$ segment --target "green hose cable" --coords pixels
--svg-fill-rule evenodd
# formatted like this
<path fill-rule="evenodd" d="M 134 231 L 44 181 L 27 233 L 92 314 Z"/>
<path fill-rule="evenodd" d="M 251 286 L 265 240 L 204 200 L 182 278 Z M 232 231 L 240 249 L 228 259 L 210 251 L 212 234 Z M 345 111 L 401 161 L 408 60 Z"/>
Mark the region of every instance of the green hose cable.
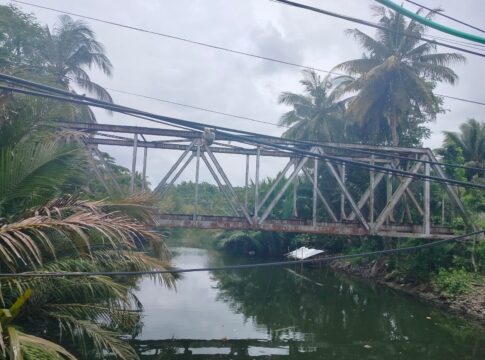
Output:
<path fill-rule="evenodd" d="M 379 3 L 394 10 L 399 13 L 416 21 L 422 24 L 433 28 L 443 32 L 475 42 L 485 44 L 485 38 L 457 30 L 432 21 L 413 12 L 403 7 L 388 0 L 374 0 Z"/>

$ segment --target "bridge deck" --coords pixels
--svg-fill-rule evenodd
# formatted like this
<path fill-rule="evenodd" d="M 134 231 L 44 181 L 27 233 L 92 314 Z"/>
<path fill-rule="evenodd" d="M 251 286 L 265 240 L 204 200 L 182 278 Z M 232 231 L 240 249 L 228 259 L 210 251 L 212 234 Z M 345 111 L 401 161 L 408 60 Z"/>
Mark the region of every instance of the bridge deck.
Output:
<path fill-rule="evenodd" d="M 356 222 L 317 223 L 314 227 L 311 220 L 295 219 L 267 219 L 264 223 L 256 225 L 250 223 L 243 217 L 217 216 L 197 215 L 194 221 L 193 215 L 173 214 L 163 214 L 158 216 L 157 221 L 160 227 L 177 228 L 189 228 L 212 229 L 235 230 L 256 230 L 282 232 L 298 232 L 336 235 L 359 236 L 372 235 L 363 226 Z M 423 233 L 423 225 L 401 225 L 391 224 L 389 225 L 383 225 L 379 230 L 379 236 L 426 238 L 435 239 L 442 239 L 452 237 L 453 233 L 450 228 L 439 226 L 431 226 L 431 235 L 425 236 Z"/>

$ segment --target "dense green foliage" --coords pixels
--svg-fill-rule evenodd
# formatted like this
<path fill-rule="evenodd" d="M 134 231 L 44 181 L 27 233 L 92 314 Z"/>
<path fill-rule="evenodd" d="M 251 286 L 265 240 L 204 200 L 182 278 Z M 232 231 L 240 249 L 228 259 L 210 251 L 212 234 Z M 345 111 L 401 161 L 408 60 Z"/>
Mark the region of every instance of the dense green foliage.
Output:
<path fill-rule="evenodd" d="M 436 45 L 401 35 L 406 32 L 424 35 L 425 27 L 398 14 L 378 7 L 376 11 L 381 25 L 395 29 L 398 33 L 379 30 L 374 38 L 356 29 L 347 31 L 363 46 L 365 52 L 362 58 L 348 61 L 336 66 L 337 70 L 347 72 L 348 76 L 322 78 L 314 71 L 304 71 L 302 82 L 303 94 L 282 92 L 278 101 L 291 107 L 290 111 L 281 116 L 280 123 L 291 127 L 283 134 L 287 137 L 302 140 L 328 141 L 419 146 L 430 133 L 426 125 L 442 111 L 442 99 L 433 92 L 439 82 L 454 84 L 459 78 L 449 66 L 464 62 L 464 56 L 452 53 L 437 53 Z M 372 266 L 389 279 L 412 282 L 435 282 L 443 285 L 449 280 L 445 275 L 450 272 L 450 282 L 463 272 L 485 272 L 484 243 L 473 240 L 462 243 L 456 243 L 380 260 L 370 259 L 354 260 L 362 265 Z M 421 244 L 421 239 L 384 239 L 376 237 L 357 238 L 292 234 L 278 235 L 256 232 L 238 232 L 220 235 L 220 247 L 230 252 L 281 255 L 289 249 L 304 245 L 322 248 L 331 253 L 357 253 Z M 446 132 L 443 147 L 436 151 L 442 162 L 484 168 L 485 123 L 470 119 L 460 127 L 460 133 Z M 452 206 L 441 189 L 433 184 L 431 191 L 433 223 L 451 226 L 460 231 L 465 230 L 465 223 L 451 212 Z M 484 228 L 485 199 L 483 191 L 470 189 L 457 189 L 475 227 Z M 311 215 L 311 187 L 306 177 L 300 175 L 296 215 L 303 218 Z M 325 167 L 319 169 L 319 188 L 328 198 L 332 209 L 339 209 L 340 194 L 335 182 L 325 176 Z M 483 172 L 445 166 L 446 173 L 453 179 L 483 182 Z M 354 170 L 347 173 L 347 185 L 352 193 L 358 199 L 365 189 L 362 182 L 366 175 Z M 408 199 L 391 215 L 395 219 L 420 219 L 416 209 L 407 205 Z M 274 216 L 284 218 L 294 217 L 291 211 L 291 195 L 289 191 L 280 202 Z M 376 202 L 380 207 L 386 203 L 385 190 L 382 183 L 376 190 Z M 320 221 L 325 220 L 325 210 L 319 206 Z M 422 201 L 422 191 L 414 189 L 418 201 Z M 437 291 L 451 291 L 444 285 L 436 287 Z M 268 243 L 275 243 L 272 253 L 267 251 Z M 440 215 L 442 210 L 452 215 L 442 219 Z"/>
<path fill-rule="evenodd" d="M 84 135 L 59 130 L 52 126 L 55 120 L 95 122 L 94 113 L 87 107 L 18 95 L 3 90 L 0 94 L 0 268 L 2 272 L 55 271 L 106 271 L 158 269 L 169 266 L 169 258 L 161 234 L 153 230 L 153 212 L 157 202 L 146 194 L 126 195 L 130 181 L 129 170 L 115 164 L 109 154 L 85 147 Z M 441 110 L 441 99 L 433 93 L 438 82 L 456 83 L 457 76 L 449 66 L 465 61 L 461 55 L 436 53 L 436 45 L 380 30 L 375 39 L 357 30 L 350 30 L 366 51 L 362 58 L 345 62 L 336 67 L 350 76 L 323 79 L 315 72 L 305 70 L 302 82 L 304 94 L 283 92 L 278 101 L 291 107 L 279 122 L 290 127 L 283 135 L 293 139 L 417 146 L 430 134 L 426 126 Z M 12 319 L 0 319 L 0 359 L 39 359 L 43 358 L 74 359 L 74 355 L 90 359 L 103 358 L 107 353 L 123 360 L 137 357 L 121 336 L 135 335 L 139 328 L 141 306 L 134 293 L 135 280 L 94 277 L 72 280 L 65 278 L 17 280 L 13 278 L 1 280 L 0 297 L 4 313 L 13 313 Z M 109 93 L 90 79 L 89 69 L 96 68 L 108 76 L 112 74 L 112 65 L 92 30 L 84 23 L 62 15 L 53 29 L 40 25 L 35 18 L 12 7 L 0 6 L 0 71 L 72 91 L 79 89 L 111 102 Z M 438 291 L 457 296 L 468 290 L 472 271 L 483 274 L 485 270 L 485 246 L 483 242 L 451 244 L 393 258 L 383 258 L 378 265 L 387 276 L 414 282 L 432 282 Z M 235 253 L 263 256 L 278 256 L 301 245 L 315 246 L 333 253 L 359 252 L 414 245 L 421 242 L 415 239 L 356 238 L 259 232 L 222 232 L 216 236 L 216 245 L 221 249 Z M 460 133 L 447 133 L 444 145 L 438 152 L 444 162 L 484 168 L 485 128 L 483 122 L 471 120 L 461 126 Z M 306 176 L 299 176 L 295 214 L 293 207 L 292 191 L 289 187 L 272 212 L 275 218 L 310 217 L 312 188 Z M 184 182 L 168 191 L 158 209 L 166 213 L 193 213 L 194 183 Z M 199 186 L 199 213 L 230 215 L 232 210 L 216 185 L 204 183 Z M 483 228 L 485 193 L 475 190 L 460 190 L 459 195 L 470 212 L 475 226 Z M 401 32 L 424 33 L 424 27 L 397 14 L 379 9 L 380 23 Z M 341 198 L 334 180 L 329 180 L 322 165 L 317 182 L 333 208 L 338 210 Z M 445 167 L 450 177 L 483 183 L 482 172 Z M 356 198 L 364 192 L 361 171 L 349 171 L 346 184 Z M 442 191 L 433 186 L 431 207 L 435 210 L 445 207 Z M 420 215 L 401 206 L 392 216 L 413 218 Z M 379 184 L 375 201 L 380 207 L 386 202 L 384 184 Z M 247 193 L 248 209 L 254 208 L 253 184 Z M 464 224 L 451 217 L 447 224 L 463 231 Z M 259 185 L 264 194 L 275 181 L 267 179 Z M 173 277 L 155 277 L 168 287 L 174 284 Z M 319 204 L 319 222 L 330 218 Z M 249 271 L 246 291 L 255 291 Z M 224 288 L 231 288 L 231 277 L 220 282 Z M 235 188 L 239 198 L 244 199 L 245 189 Z M 142 180 L 138 173 L 136 184 L 140 189 Z M 367 260 L 360 260 L 363 266 L 371 263 Z M 142 250 L 147 247 L 152 257 Z M 271 196 L 261 210 L 271 201 Z"/>
<path fill-rule="evenodd" d="M 58 130 L 48 124 L 59 119 L 68 120 L 95 121 L 89 108 L 2 92 L 0 96 L 0 268 L 2 273 L 32 272 L 91 272 L 162 269 L 169 266 L 169 255 L 161 235 L 154 230 L 153 218 L 156 200 L 147 194 L 127 195 L 130 171 L 115 164 L 109 155 L 86 147 L 83 134 Z M 0 359 L 100 359 L 109 354 L 121 359 L 137 359 L 136 353 L 122 337 L 136 334 L 139 329 L 141 305 L 135 294 L 136 279 L 113 279 L 102 275 L 78 278 L 3 278 L 0 282 L 0 301 L 2 305 L 0 320 Z M 112 100 L 107 92 L 91 81 L 87 71 L 96 66 L 108 76 L 111 72 L 111 64 L 91 29 L 84 23 L 63 15 L 52 31 L 38 24 L 34 18 L 12 7 L 0 6 L 0 71 L 73 91 L 73 87 L 84 89 L 104 100 Z M 154 276 L 155 280 L 170 287 L 175 284 L 172 276 Z M 108 175 L 118 184 L 115 192 L 104 184 Z M 136 188 L 142 183 L 138 175 Z"/>
<path fill-rule="evenodd" d="M 440 269 L 433 279 L 433 284 L 437 289 L 439 291 L 445 294 L 453 296 L 465 294 L 471 290 L 472 286 L 471 284 L 474 279 L 473 275 L 463 269 L 456 269 L 450 270 Z"/>
<path fill-rule="evenodd" d="M 425 34 L 426 27 L 415 21 L 407 21 L 403 15 L 377 6 L 375 10 L 381 26 L 397 31 L 378 30 L 375 39 L 355 28 L 347 31 L 363 46 L 365 52 L 362 58 L 344 62 L 338 65 L 336 69 L 347 73 L 351 78 L 344 78 L 337 91 L 344 93 L 356 94 L 349 99 L 346 114 L 361 125 L 360 141 L 398 145 L 417 146 L 423 138 L 429 136 L 429 131 L 425 126 L 426 122 L 432 121 L 441 110 L 441 99 L 432 92 L 438 82 L 455 83 L 458 77 L 449 66 L 466 60 L 462 55 L 454 53 L 437 53 L 435 44 L 419 40 L 419 36 Z M 416 37 L 405 36 L 406 33 L 415 33 Z M 433 15 L 432 11 L 428 17 Z"/>

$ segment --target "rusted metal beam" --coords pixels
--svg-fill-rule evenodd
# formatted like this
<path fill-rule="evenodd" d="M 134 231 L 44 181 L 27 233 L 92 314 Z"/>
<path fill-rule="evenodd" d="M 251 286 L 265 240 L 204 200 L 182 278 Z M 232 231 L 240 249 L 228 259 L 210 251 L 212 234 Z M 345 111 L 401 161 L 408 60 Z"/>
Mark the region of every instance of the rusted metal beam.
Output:
<path fill-rule="evenodd" d="M 187 144 L 177 144 L 161 142 L 143 142 L 139 141 L 138 144 L 143 147 L 159 149 L 174 150 L 182 151 L 186 150 L 189 145 Z M 88 144 L 97 145 L 119 146 L 132 147 L 133 145 L 133 140 L 106 139 L 96 138 L 90 138 L 86 140 Z M 257 155 L 257 150 L 249 148 L 238 148 L 216 147 L 210 147 L 213 153 L 235 154 L 244 155 Z M 290 158 L 292 153 L 280 151 L 260 150 L 260 156 L 281 157 Z"/>
<path fill-rule="evenodd" d="M 455 190 L 449 183 L 443 185 L 450 199 L 453 204 L 459 211 L 462 218 L 466 224 L 470 226 L 471 224 L 470 218 L 463 204 L 459 198 Z M 432 167 L 436 174 L 441 178 L 446 179 L 446 176 L 442 168 L 439 165 L 435 164 Z M 437 160 L 433 153 L 430 149 L 427 149 L 427 154 L 432 161 L 437 162 Z"/>
<path fill-rule="evenodd" d="M 370 203 L 369 208 L 370 217 L 369 218 L 369 222 L 373 222 L 374 218 L 374 191 L 384 177 L 384 173 L 380 173 L 375 176 L 375 172 L 371 168 L 370 175 L 370 182 L 369 186 L 361 197 L 357 205 L 358 209 L 362 209 L 369 198 Z M 347 219 L 351 221 L 355 220 L 356 215 L 353 209 Z"/>
<path fill-rule="evenodd" d="M 258 223 L 260 224 L 263 223 L 270 214 L 273 209 L 285 192 L 294 179 L 294 177 L 298 175 L 298 173 L 309 159 L 308 157 L 303 157 L 298 165 L 292 173 L 289 178 L 284 184 L 283 186 L 277 194 L 273 199 L 264 212 L 261 216 Z"/>
<path fill-rule="evenodd" d="M 193 222 L 192 215 L 164 214 L 157 216 L 157 223 L 162 227 L 176 228 L 180 227 L 190 228 L 213 229 L 236 230 L 254 230 L 284 232 L 299 232 L 321 234 L 356 236 L 363 236 L 370 235 L 368 230 L 358 223 L 324 223 L 320 222 L 313 226 L 312 220 L 283 219 L 279 220 L 273 219 L 268 219 L 263 223 L 256 226 L 247 222 L 244 217 L 234 217 L 212 216 L 199 215 L 197 221 Z M 428 237 L 424 234 L 422 225 L 383 225 L 379 230 L 378 235 L 382 236 L 403 237 L 409 237 L 435 239 L 439 238 L 441 239 L 453 237 L 453 232 L 449 228 L 438 226 L 431 227 L 431 233 Z"/>
<path fill-rule="evenodd" d="M 138 134 L 134 134 L 133 146 L 132 165 L 131 174 L 131 178 L 130 189 L 131 193 L 135 193 L 135 186 L 136 166 L 137 158 L 138 138 Z"/>
<path fill-rule="evenodd" d="M 247 211 L 248 211 L 248 201 L 249 183 L 249 173 L 250 159 L 249 155 L 246 155 L 246 159 L 245 178 L 245 189 L 244 204 Z"/>
<path fill-rule="evenodd" d="M 234 204 L 234 201 L 223 185 L 219 178 L 217 174 L 206 157 L 204 153 L 201 153 L 201 157 L 206 165 L 211 174 L 216 182 L 220 190 L 226 198 L 228 202 L 234 213 L 235 214 L 239 216 L 239 212 L 237 209 L 237 204 Z"/>
<path fill-rule="evenodd" d="M 425 179 L 424 184 L 424 191 L 423 200 L 424 204 L 423 209 L 424 207 L 423 223 L 424 231 L 427 236 L 430 232 L 431 221 L 430 204 L 431 200 L 430 187 L 430 181 Z M 424 164 L 425 174 L 426 176 L 430 176 L 430 166 L 429 162 Z"/>
<path fill-rule="evenodd" d="M 147 167 L 147 147 L 144 147 L 143 165 L 142 174 L 142 192 L 144 192 L 147 187 L 146 173 Z"/>
<path fill-rule="evenodd" d="M 317 223 L 317 200 L 318 180 L 318 159 L 314 157 L 313 183 L 313 188 L 312 201 L 313 199 L 312 214 L 313 226 L 316 227 Z"/>
<path fill-rule="evenodd" d="M 258 204 L 256 209 L 256 213 L 258 213 L 261 209 L 266 201 L 267 201 L 277 186 L 284 177 L 288 171 L 291 166 L 293 165 L 294 161 L 295 160 L 291 159 L 290 160 L 285 166 L 283 170 L 281 171 L 273 182 L 270 188 L 268 189 L 260 203 Z"/>
<path fill-rule="evenodd" d="M 204 145 L 206 151 L 213 163 L 216 169 L 219 173 L 224 182 L 227 187 L 229 192 L 233 197 L 239 208 L 249 223 L 251 223 L 252 222 L 250 217 L 245 208 L 240 202 L 239 198 L 234 189 L 229 179 L 225 173 L 223 169 L 212 152 L 211 151 L 209 146 L 208 145 Z"/>
<path fill-rule="evenodd" d="M 330 205 L 318 187 L 316 187 L 317 194 L 324 205 L 326 210 L 327 211 L 334 222 L 338 222 L 338 220 L 332 209 Z M 315 184 L 314 180 L 308 170 L 304 167 L 302 169 L 304 173 L 312 185 L 313 187 Z"/>
<path fill-rule="evenodd" d="M 403 181 L 392 195 L 387 202 L 386 206 L 384 207 L 375 223 L 374 230 L 376 233 L 379 229 L 388 218 L 398 202 L 408 186 L 409 186 L 413 179 L 414 178 L 408 177 Z M 423 164 L 421 162 L 417 162 L 410 171 L 413 173 L 417 174 Z M 424 159 L 425 155 L 420 158 Z"/>
<path fill-rule="evenodd" d="M 258 214 L 259 192 L 259 182 L 260 162 L 261 150 L 259 146 L 258 145 L 256 152 L 255 177 L 254 199 L 254 204 L 253 223 L 256 224 L 258 223 Z"/>
<path fill-rule="evenodd" d="M 326 160 L 325 161 L 326 165 L 330 172 L 337 182 L 337 183 L 347 199 L 348 200 L 351 207 L 356 214 L 363 226 L 368 230 L 370 229 L 368 222 L 367 222 L 351 195 L 348 191 L 345 185 L 342 181 L 339 175 L 334 166 L 330 161 Z M 320 152 L 324 152 L 321 149 Z"/>
<path fill-rule="evenodd" d="M 153 193 L 158 193 L 165 185 L 169 178 L 172 174 L 177 168 L 183 160 L 193 147 L 195 144 L 195 140 L 194 140 L 186 147 L 184 152 L 182 154 L 177 160 L 164 177 L 156 187 L 153 191 Z"/>
<path fill-rule="evenodd" d="M 196 221 L 198 208 L 199 190 L 198 192 L 199 186 L 199 182 L 200 162 L 200 154 L 201 156 L 200 148 L 201 146 L 199 142 L 196 146 L 196 159 L 195 180 L 195 190 L 194 199 L 193 216 L 193 220 Z"/>

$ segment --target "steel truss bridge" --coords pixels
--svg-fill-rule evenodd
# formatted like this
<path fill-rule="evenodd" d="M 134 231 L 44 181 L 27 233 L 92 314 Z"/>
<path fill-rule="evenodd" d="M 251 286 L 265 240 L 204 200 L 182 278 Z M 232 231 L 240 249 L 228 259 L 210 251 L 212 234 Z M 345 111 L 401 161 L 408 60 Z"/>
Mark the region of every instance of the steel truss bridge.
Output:
<path fill-rule="evenodd" d="M 148 191 L 146 185 L 147 149 L 158 149 L 150 152 L 150 156 L 162 156 L 169 151 L 177 152 L 180 156 L 165 173 L 159 184 L 152 190 L 162 202 L 168 191 L 187 170 L 189 164 L 195 161 L 195 190 L 193 196 L 193 212 L 189 214 L 177 214 L 159 213 L 158 220 L 161 227 L 172 227 L 234 230 L 256 230 L 356 236 L 375 235 L 391 237 L 446 238 L 453 235 L 449 227 L 445 226 L 446 220 L 459 216 L 467 223 L 467 215 L 454 186 L 437 180 L 446 178 L 445 173 L 430 149 L 331 143 L 297 144 L 284 139 L 264 139 L 266 145 L 261 145 L 256 135 L 242 135 L 235 140 L 234 136 L 218 135 L 217 139 L 209 128 L 203 131 L 82 123 L 60 122 L 59 127 L 87 133 L 85 142 L 93 163 L 96 158 L 102 159 L 99 155 L 98 145 L 131 147 L 133 151 L 131 175 L 131 191 Z M 205 165 L 233 213 L 225 216 L 199 213 L 200 166 Z M 276 158 L 284 159 L 286 163 L 278 173 L 274 174 L 275 180 L 262 192 L 261 162 Z M 227 172 L 220 160 L 220 156 L 235 158 L 231 163 L 246 169 L 244 179 L 229 179 Z M 287 194 L 292 194 L 292 217 L 283 219 L 275 215 L 275 207 Z M 432 215 L 431 206 L 431 185 L 443 188 L 443 197 L 438 199 L 441 205 Z M 98 169 L 95 173 L 107 188 L 119 187 L 111 174 L 107 175 Z M 297 201 L 307 201 L 310 210 L 306 217 L 297 213 Z M 347 180 L 356 175 L 365 186 L 357 191 Z M 311 195 L 304 199 L 299 193 L 304 180 L 311 188 Z M 135 174 L 140 167 L 143 180 L 141 189 L 135 189 Z M 137 164 L 137 151 L 144 150 L 142 164 Z M 286 145 L 284 150 L 273 147 L 268 143 Z M 352 161 L 372 167 L 350 166 Z M 244 183 L 244 188 L 232 186 L 233 182 Z M 373 165 L 379 165 L 390 172 L 375 169 Z M 421 179 L 419 174 L 434 177 Z"/>

